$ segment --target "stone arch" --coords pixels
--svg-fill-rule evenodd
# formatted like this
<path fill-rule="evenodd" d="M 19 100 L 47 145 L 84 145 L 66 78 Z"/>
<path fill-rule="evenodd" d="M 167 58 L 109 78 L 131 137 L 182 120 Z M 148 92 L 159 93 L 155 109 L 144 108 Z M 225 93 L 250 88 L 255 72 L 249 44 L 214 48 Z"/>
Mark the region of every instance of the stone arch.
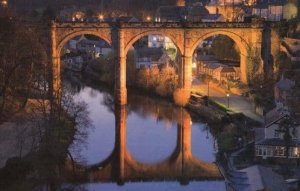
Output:
<path fill-rule="evenodd" d="M 240 52 L 240 66 L 241 74 L 240 78 L 243 83 L 248 83 L 247 76 L 247 64 L 248 50 L 250 49 L 250 45 L 249 44 L 244 38 L 239 35 L 235 33 L 230 31 L 220 30 L 215 30 L 217 31 L 209 32 L 207 33 L 197 38 L 197 39 L 193 45 L 192 46 L 191 53 L 193 53 L 199 44 L 200 43 L 206 39 L 215 35 L 222 35 L 226 36 L 231 39 L 236 43 L 239 48 Z"/>
<path fill-rule="evenodd" d="M 159 35 L 164 36 L 170 38 L 170 39 L 174 44 L 176 46 L 177 50 L 180 55 L 183 55 L 184 52 L 183 47 L 179 46 L 179 44 L 175 38 L 168 32 L 158 31 L 154 30 L 150 30 L 148 31 L 142 32 L 135 35 L 129 40 L 127 42 L 125 45 L 125 50 L 124 52 L 126 56 L 128 52 L 128 51 L 131 47 L 136 42 L 142 38 L 149 35 Z"/>
<path fill-rule="evenodd" d="M 106 37 L 100 33 L 103 33 L 100 31 L 85 30 L 81 30 L 79 31 L 73 32 L 66 35 L 61 39 L 57 46 L 57 52 L 59 56 L 63 47 L 68 41 L 77 36 L 84 35 L 93 35 L 98 37 L 102 40 L 103 40 L 111 46 L 112 46 L 112 44 L 111 40 Z"/>

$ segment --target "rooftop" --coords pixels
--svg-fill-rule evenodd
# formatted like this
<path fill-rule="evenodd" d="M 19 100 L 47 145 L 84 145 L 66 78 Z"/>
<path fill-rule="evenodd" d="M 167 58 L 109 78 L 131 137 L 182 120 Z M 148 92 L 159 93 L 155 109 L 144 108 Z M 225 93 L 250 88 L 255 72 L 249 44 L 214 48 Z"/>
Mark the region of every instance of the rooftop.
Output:
<path fill-rule="evenodd" d="M 286 144 L 285 140 L 284 140 L 280 138 L 271 138 L 269 139 L 264 139 L 254 144 L 258 145 L 273 146 L 286 146 Z M 299 146 L 300 148 L 300 141 L 298 140 L 293 139 L 293 141 L 292 139 L 289 145 L 294 147 Z"/>
<path fill-rule="evenodd" d="M 269 168 L 264 167 L 260 165 L 254 165 L 247 168 L 238 171 L 232 172 L 231 171 L 230 178 L 230 179 L 235 190 L 244 191 L 250 191 L 265 190 L 280 191 L 287 190 L 287 187 L 284 181 L 283 177 L 274 172 Z"/>
<path fill-rule="evenodd" d="M 287 2 L 287 0 L 258 0 L 256 4 L 255 3 L 254 8 L 264 9 L 268 9 L 269 6 L 282 6 L 286 4 Z"/>
<path fill-rule="evenodd" d="M 276 83 L 276 87 L 283 91 L 287 91 L 294 87 L 295 86 L 295 82 L 286 78 L 284 78 L 282 79 Z"/>
<path fill-rule="evenodd" d="M 186 7 L 176 6 L 162 6 L 157 9 L 156 16 L 163 20 L 163 19 L 172 20 L 177 20 L 177 21 L 181 20 L 183 15 L 187 15 L 188 14 L 184 14 L 187 12 Z"/>
<path fill-rule="evenodd" d="M 220 14 L 208 14 L 204 16 L 203 19 L 204 20 L 216 20 L 220 18 L 221 17 L 223 16 Z"/>

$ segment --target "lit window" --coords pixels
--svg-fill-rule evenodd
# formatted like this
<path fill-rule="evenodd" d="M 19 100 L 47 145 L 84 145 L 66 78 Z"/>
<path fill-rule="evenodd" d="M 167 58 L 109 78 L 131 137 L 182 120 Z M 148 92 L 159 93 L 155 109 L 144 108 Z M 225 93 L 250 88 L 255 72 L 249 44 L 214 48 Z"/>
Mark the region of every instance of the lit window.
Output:
<path fill-rule="evenodd" d="M 299 148 L 295 147 L 297 148 L 293 148 L 293 156 L 298 157 L 299 157 L 300 152 L 299 154 Z"/>

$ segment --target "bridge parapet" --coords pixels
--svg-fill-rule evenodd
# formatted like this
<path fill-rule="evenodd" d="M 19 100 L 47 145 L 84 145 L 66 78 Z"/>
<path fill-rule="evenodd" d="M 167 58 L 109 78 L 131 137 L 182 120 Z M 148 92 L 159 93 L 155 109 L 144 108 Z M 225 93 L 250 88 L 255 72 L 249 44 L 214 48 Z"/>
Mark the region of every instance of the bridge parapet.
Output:
<path fill-rule="evenodd" d="M 53 25 L 57 27 L 58 28 L 111 28 L 111 23 L 103 22 L 53 22 L 52 25 L 53 27 Z"/>
<path fill-rule="evenodd" d="M 115 26 L 117 26 L 121 28 L 263 28 L 265 23 L 259 22 L 246 23 L 238 22 L 184 22 L 83 22 L 77 21 L 75 22 L 53 22 L 54 25 L 59 28 L 94 28 L 92 27 L 99 28 L 109 28 Z"/>
<path fill-rule="evenodd" d="M 185 22 L 185 27 L 190 28 L 262 28 L 264 27 L 264 23 L 258 23 L 254 22 L 250 23 L 236 22 L 204 22 L 206 23 L 200 22 L 187 22 L 186 24 Z"/>

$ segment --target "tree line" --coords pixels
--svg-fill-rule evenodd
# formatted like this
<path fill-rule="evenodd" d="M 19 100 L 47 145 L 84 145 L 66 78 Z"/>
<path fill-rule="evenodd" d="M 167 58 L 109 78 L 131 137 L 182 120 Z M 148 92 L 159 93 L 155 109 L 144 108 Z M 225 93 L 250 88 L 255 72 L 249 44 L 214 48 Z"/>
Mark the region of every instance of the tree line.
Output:
<path fill-rule="evenodd" d="M 62 173 L 65 163 L 70 160 L 74 166 L 75 155 L 79 155 L 77 144 L 81 144 L 85 141 L 87 134 L 86 127 L 89 127 L 89 120 L 87 108 L 85 103 L 75 103 L 69 90 L 62 89 L 60 98 L 59 100 L 51 98 L 51 74 L 52 68 L 47 55 L 46 44 L 42 44 L 39 31 L 13 18 L 0 18 L 0 124 L 21 111 L 22 114 L 20 118 L 11 118 L 15 125 L 15 131 L 20 130 L 15 138 L 18 142 L 16 146 L 20 154 L 14 158 L 8 159 L 4 168 L 0 169 L 0 187 L 4 190 L 32 190 L 39 185 L 44 185 L 51 190 L 57 190 L 61 182 L 64 182 Z M 26 142 L 30 147 L 27 155 L 22 154 L 23 147 Z M 72 142 L 76 148 L 70 147 Z M 23 112 L 26 107 L 28 112 Z"/>
<path fill-rule="evenodd" d="M 49 78 L 47 70 L 47 56 L 44 48 L 37 38 L 37 31 L 28 27 L 16 19 L 6 18 L 0 18 L 0 112 L 0 116 L 4 116 L 25 106 L 30 96 L 31 96 L 36 92 L 43 89 L 44 87 L 48 87 L 47 78 Z"/>

